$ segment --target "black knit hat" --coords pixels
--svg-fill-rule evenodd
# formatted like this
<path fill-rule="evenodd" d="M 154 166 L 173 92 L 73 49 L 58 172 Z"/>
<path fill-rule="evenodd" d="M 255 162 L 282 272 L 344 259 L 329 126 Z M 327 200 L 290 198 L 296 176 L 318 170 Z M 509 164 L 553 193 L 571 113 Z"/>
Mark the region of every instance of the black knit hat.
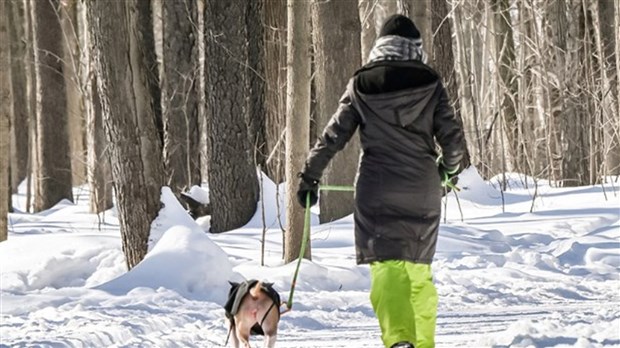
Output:
<path fill-rule="evenodd" d="M 384 23 L 380 31 L 379 36 L 394 35 L 416 39 L 420 39 L 420 33 L 417 28 L 411 20 L 407 17 L 402 15 L 397 14 L 389 17 Z"/>

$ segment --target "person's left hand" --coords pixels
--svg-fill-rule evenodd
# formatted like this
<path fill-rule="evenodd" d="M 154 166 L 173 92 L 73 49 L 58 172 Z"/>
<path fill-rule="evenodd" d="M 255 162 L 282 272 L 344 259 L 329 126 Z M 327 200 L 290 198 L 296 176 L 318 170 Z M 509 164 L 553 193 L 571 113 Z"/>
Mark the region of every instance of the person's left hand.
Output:
<path fill-rule="evenodd" d="M 300 205 L 304 208 L 306 208 L 306 203 L 307 195 L 310 195 L 310 207 L 316 204 L 318 200 L 318 192 L 319 188 L 318 186 L 319 182 L 318 180 L 306 177 L 303 173 L 299 173 L 300 180 L 298 189 L 297 194 L 297 198 Z"/>

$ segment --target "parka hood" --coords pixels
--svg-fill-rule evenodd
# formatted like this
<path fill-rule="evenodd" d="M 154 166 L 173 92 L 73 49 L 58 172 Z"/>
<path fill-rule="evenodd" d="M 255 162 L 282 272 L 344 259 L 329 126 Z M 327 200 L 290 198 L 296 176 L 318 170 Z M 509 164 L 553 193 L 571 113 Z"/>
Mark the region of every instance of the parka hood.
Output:
<path fill-rule="evenodd" d="M 422 114 L 424 109 L 428 107 L 433 98 L 432 97 L 436 91 L 439 81 L 414 88 L 378 94 L 366 94 L 360 91 L 354 82 L 355 94 L 364 105 L 378 117 L 390 124 L 402 127 L 406 127 L 412 123 Z"/>

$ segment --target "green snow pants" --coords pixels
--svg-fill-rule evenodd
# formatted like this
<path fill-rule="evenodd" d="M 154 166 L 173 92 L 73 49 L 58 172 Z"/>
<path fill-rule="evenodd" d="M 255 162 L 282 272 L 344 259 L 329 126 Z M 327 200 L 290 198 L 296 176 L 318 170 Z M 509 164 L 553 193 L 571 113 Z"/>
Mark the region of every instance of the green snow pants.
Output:
<path fill-rule="evenodd" d="M 436 345 L 434 341 L 438 298 L 436 289 L 432 281 L 431 265 L 398 260 L 388 260 L 370 263 L 371 277 L 371 288 L 370 297 L 372 305 L 380 324 L 383 343 L 388 348 L 394 344 L 403 341 L 413 342 L 416 348 L 432 348 Z"/>

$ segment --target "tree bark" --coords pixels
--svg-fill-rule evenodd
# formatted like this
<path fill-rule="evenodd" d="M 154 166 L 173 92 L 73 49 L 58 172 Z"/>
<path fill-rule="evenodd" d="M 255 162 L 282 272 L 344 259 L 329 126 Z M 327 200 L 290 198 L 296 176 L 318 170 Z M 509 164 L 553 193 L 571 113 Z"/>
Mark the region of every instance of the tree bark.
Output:
<path fill-rule="evenodd" d="M 265 40 L 265 57 L 264 61 L 266 81 L 265 100 L 265 141 L 266 145 L 265 152 L 268 156 L 265 167 L 267 175 L 278 184 L 284 181 L 285 173 L 285 139 L 286 111 L 286 94 L 281 92 L 286 88 L 286 54 L 287 16 L 286 0 L 265 0 L 265 26 L 264 30 Z"/>
<path fill-rule="evenodd" d="M 264 45 L 264 31 L 263 18 L 264 4 L 265 0 L 247 1 L 246 17 L 247 63 L 247 73 L 246 89 L 249 93 L 247 117 L 246 121 L 248 125 L 250 146 L 252 146 L 254 160 L 262 169 L 265 165 L 267 157 L 265 142 L 265 93 L 266 85 L 264 79 L 265 74 L 264 63 L 265 54 Z"/>
<path fill-rule="evenodd" d="M 12 192 L 16 193 L 19 184 L 25 179 L 28 174 L 29 148 L 29 118 L 28 109 L 26 67 L 27 51 L 24 27 L 25 15 L 23 2 L 11 0 L 13 1 L 6 1 L 5 8 L 7 12 L 11 57 L 12 109 L 13 110 L 11 122 L 11 180 Z"/>
<path fill-rule="evenodd" d="M 110 161 L 106 151 L 107 143 L 105 139 L 105 135 L 101 103 L 97 86 L 97 78 L 94 67 L 94 58 L 92 54 L 94 50 L 88 35 L 88 25 L 86 17 L 87 5 L 80 2 L 78 6 L 78 28 L 81 50 L 80 88 L 83 92 L 83 106 L 86 117 L 87 180 L 90 192 L 89 209 L 91 213 L 99 214 L 113 207 Z"/>
<path fill-rule="evenodd" d="M 434 65 L 437 71 L 442 78 L 447 90 L 449 96 L 453 102 L 455 116 L 463 128 L 463 122 L 460 113 L 460 107 L 458 89 L 455 67 L 451 30 L 451 26 L 448 18 L 449 8 L 447 0 L 433 0 L 431 3 L 431 28 L 433 33 L 438 33 L 433 38 L 433 60 L 431 64 Z M 470 157 L 465 139 L 463 143 L 464 149 L 464 155 L 461 164 L 461 168 L 466 168 L 470 166 Z"/>
<path fill-rule="evenodd" d="M 59 0 L 35 1 L 31 3 L 32 8 L 35 68 L 37 80 L 36 92 L 37 136 L 36 146 L 37 158 L 39 162 L 35 175 L 37 176 L 35 191 L 34 210 L 37 212 L 48 209 L 63 199 L 73 201 L 70 150 L 68 138 L 68 125 L 65 82 L 63 76 L 63 43 L 62 30 L 59 20 Z"/>
<path fill-rule="evenodd" d="M 377 36 L 377 31 L 375 19 L 376 0 L 359 0 L 359 13 L 361 28 L 361 36 L 360 41 L 361 45 L 362 65 L 367 62 L 369 53 L 373 46 Z"/>
<path fill-rule="evenodd" d="M 255 213 L 259 190 L 253 147 L 250 140 L 247 122 L 251 92 L 247 90 L 249 78 L 248 73 L 248 57 L 246 23 L 247 13 L 246 3 L 242 1 L 207 1 L 205 5 L 205 17 L 207 68 L 208 115 L 207 120 L 207 153 L 209 172 L 209 185 L 212 209 L 211 232 L 222 232 L 240 227 L 246 223 Z"/>
<path fill-rule="evenodd" d="M 500 85 L 501 104 L 499 112 L 503 120 L 504 132 L 507 139 L 510 158 L 512 166 L 507 169 L 522 173 L 524 167 L 523 150 L 520 145 L 519 136 L 519 131 L 520 123 L 517 117 L 516 95 L 517 90 L 516 77 L 514 73 L 515 69 L 515 50 L 513 36 L 512 23 L 509 12 L 510 5 L 508 0 L 494 0 L 492 4 L 494 15 L 496 59 L 498 70 Z"/>
<path fill-rule="evenodd" d="M 605 165 L 606 169 L 604 175 L 616 175 L 620 174 L 620 131 L 618 118 L 620 118 L 620 114 L 617 113 L 617 106 L 619 103 L 617 91 L 618 77 L 613 78 L 616 72 L 615 48 L 614 47 L 618 39 L 614 37 L 615 33 L 614 22 L 614 3 L 619 1 L 603 0 L 598 0 L 591 3 L 595 26 L 594 30 L 600 68 L 600 83 L 603 115 L 602 116 L 603 139 L 604 143 L 603 148 Z"/>
<path fill-rule="evenodd" d="M 29 139 L 28 148 L 28 165 L 26 199 L 26 208 L 27 212 L 31 212 L 34 207 L 33 200 L 34 190 L 38 185 L 36 173 L 38 172 L 39 161 L 36 149 L 37 137 L 36 124 L 37 124 L 36 101 L 36 84 L 37 86 L 35 64 L 34 47 L 32 7 L 32 2 L 28 0 L 23 0 L 24 8 L 24 29 L 26 41 L 26 55 L 25 62 L 27 93 L 27 108 L 29 117 L 28 128 Z"/>
<path fill-rule="evenodd" d="M 166 182 L 177 195 L 185 188 L 200 184 L 200 172 L 198 106 L 199 99 L 198 92 L 198 50 L 195 26 L 197 22 L 197 7 L 194 0 L 180 0 L 178 1 L 162 1 L 162 7 L 163 39 L 161 89 L 162 114 L 164 131 L 164 140 L 163 153 L 166 172 Z"/>
<path fill-rule="evenodd" d="M 153 111 L 159 138 L 159 143 L 163 145 L 164 139 L 164 135 L 162 114 L 161 105 L 161 92 L 159 80 L 159 70 L 155 46 L 155 42 L 153 18 L 153 13 L 151 5 L 152 0 L 135 0 L 132 15 L 135 19 L 140 37 L 141 41 L 141 47 L 138 47 L 141 62 L 146 68 L 146 79 L 148 95 L 151 104 L 150 107 Z"/>
<path fill-rule="evenodd" d="M 346 89 L 347 83 L 361 64 L 361 49 L 359 40 L 360 34 L 360 19 L 357 11 L 351 11 L 356 5 L 357 0 L 341 0 L 339 1 L 314 1 L 312 8 L 315 75 L 314 79 L 316 95 L 316 121 L 318 129 L 322 129 L 326 126 L 337 107 L 340 98 Z M 358 165 L 360 149 L 359 138 L 355 136 L 346 147 L 334 157 L 324 172 L 322 182 L 329 185 L 343 185 L 350 186 L 354 184 Z M 320 217 L 321 222 L 328 222 L 347 216 L 353 212 L 354 200 L 352 192 L 332 192 L 326 191 L 321 193 L 320 208 L 321 212 Z"/>
<path fill-rule="evenodd" d="M 147 251 L 151 223 L 157 215 L 160 206 L 159 197 L 163 179 L 163 168 L 161 154 L 161 145 L 158 138 L 148 80 L 149 69 L 139 51 L 145 47 L 143 41 L 144 37 L 136 17 L 136 0 L 122 2 L 92 1 L 87 8 L 87 19 L 92 43 L 95 49 L 95 68 L 97 72 L 99 94 L 101 98 L 104 118 L 104 124 L 110 146 L 111 163 L 121 230 L 122 242 L 128 268 L 132 268 L 143 259 Z"/>
<path fill-rule="evenodd" d="M 66 89 L 69 145 L 70 149 L 72 176 L 73 185 L 78 185 L 86 182 L 86 159 L 85 136 L 85 122 L 82 97 L 84 96 L 80 88 L 80 62 L 79 41 L 77 23 L 77 0 L 66 0 L 61 2 L 60 14 L 63 39 L 64 39 L 63 64 L 63 72 Z"/>
<path fill-rule="evenodd" d="M 432 43 L 433 33 L 431 29 L 430 20 L 430 13 L 429 9 L 430 7 L 429 0 L 408 0 L 409 8 L 408 14 L 420 32 L 422 37 L 423 43 L 423 48 L 426 53 L 428 57 L 432 57 Z"/>
<path fill-rule="evenodd" d="M 7 240 L 8 236 L 8 204 L 10 192 L 9 175 L 9 168 L 8 164 L 10 160 L 9 152 L 10 132 L 9 126 L 11 115 L 11 64 L 10 49 L 6 49 L 9 45 L 9 26 L 8 19 L 9 15 L 6 1 L 0 1 L 0 44 L 4 48 L 0 50 L 0 164 L 0 198 L 0 242 Z"/>
<path fill-rule="evenodd" d="M 304 211 L 299 204 L 296 196 L 298 180 L 297 173 L 301 170 L 308 152 L 310 107 L 310 64 L 311 60 L 310 51 L 311 46 L 310 29 L 311 22 L 310 2 L 304 1 L 288 0 L 287 11 L 288 15 L 287 56 L 287 103 L 286 111 L 287 117 L 286 130 L 287 134 L 286 159 L 287 222 L 284 249 L 284 261 L 288 263 L 299 258 L 302 252 L 305 258 L 311 258 L 311 250 L 309 242 L 305 251 L 301 252 L 304 222 Z"/>

